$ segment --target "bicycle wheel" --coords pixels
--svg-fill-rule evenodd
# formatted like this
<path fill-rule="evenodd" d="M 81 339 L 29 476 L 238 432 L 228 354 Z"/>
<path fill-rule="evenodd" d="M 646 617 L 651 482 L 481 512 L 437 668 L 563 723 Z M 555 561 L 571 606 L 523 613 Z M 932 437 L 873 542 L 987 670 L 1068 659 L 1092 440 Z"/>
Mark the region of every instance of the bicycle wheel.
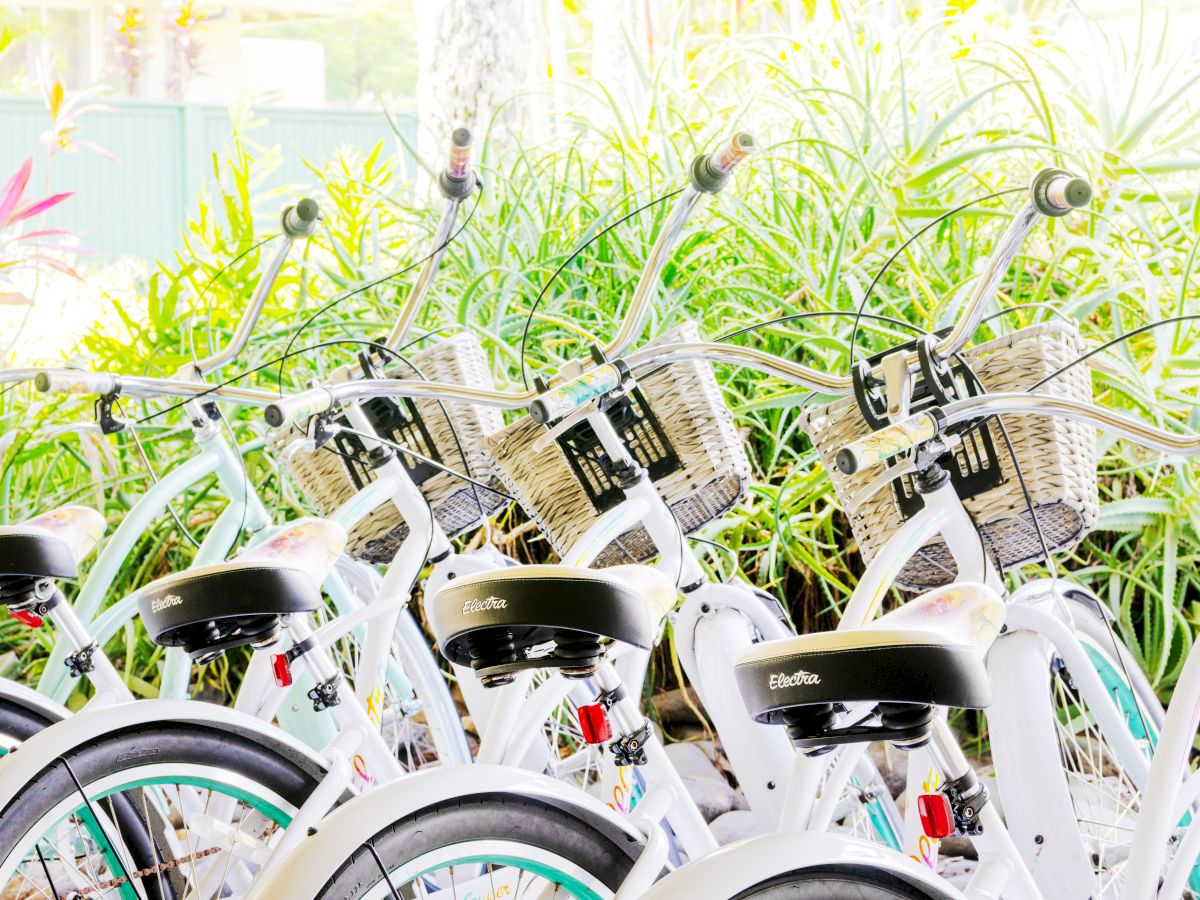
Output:
<path fill-rule="evenodd" d="M 585 900 L 612 897 L 628 873 L 640 845 L 625 836 L 612 836 L 555 808 L 531 799 L 494 795 L 447 801 L 400 820 L 362 845 L 315 896 L 321 900 L 375 900 L 394 897 L 421 897 L 444 890 L 446 896 L 538 897 Z"/>
<path fill-rule="evenodd" d="M 66 898 L 70 897 L 139 898 L 219 897 L 243 892 L 298 808 L 317 785 L 320 773 L 311 762 L 287 758 L 276 748 L 249 735 L 200 723 L 157 722 L 152 730 L 113 732 L 54 759 L 0 813 L 0 896 Z"/>
<path fill-rule="evenodd" d="M 435 761 L 440 764 L 466 764 L 473 760 L 459 712 L 444 675 L 426 637 L 410 611 L 406 609 L 399 618 L 392 652 L 401 671 L 389 671 L 388 688 L 382 722 L 383 731 L 392 744 L 395 755 L 403 761 L 408 760 L 410 768 L 421 768 Z M 413 690 L 406 694 L 400 680 L 406 676 Z"/>
<path fill-rule="evenodd" d="M 824 866 L 806 869 L 769 879 L 736 895 L 731 900 L 826 900 L 929 900 L 936 896 L 893 874 L 865 866 Z"/>

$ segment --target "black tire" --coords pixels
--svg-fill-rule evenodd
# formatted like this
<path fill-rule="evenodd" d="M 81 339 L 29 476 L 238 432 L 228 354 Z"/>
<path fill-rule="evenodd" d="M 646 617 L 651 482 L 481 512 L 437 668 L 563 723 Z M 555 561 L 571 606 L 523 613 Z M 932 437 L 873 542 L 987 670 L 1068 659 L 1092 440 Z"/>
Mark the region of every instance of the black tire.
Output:
<path fill-rule="evenodd" d="M 0 862 L 8 858 L 34 827 L 60 804 L 79 796 L 76 780 L 85 787 L 102 779 L 128 772 L 131 776 L 150 759 L 155 766 L 175 763 L 237 773 L 298 809 L 317 786 L 321 771 L 307 759 L 292 759 L 281 747 L 255 737 L 211 726 L 167 721 L 156 723 L 155 728 L 117 731 L 47 762 L 45 767 L 0 813 Z M 114 795 L 110 808 L 131 858 L 140 869 L 168 859 L 161 838 L 161 821 L 147 822 L 138 810 L 146 807 L 137 789 Z M 167 877 L 172 883 L 164 893 L 180 892 L 178 868 Z M 149 881 L 141 882 L 154 899 L 160 891 Z"/>
<path fill-rule="evenodd" d="M 801 870 L 767 880 L 736 895 L 732 900 L 828 900 L 939 900 L 943 895 L 928 892 L 905 879 L 888 872 L 863 866 L 846 865 L 842 866 L 822 866 Z"/>
<path fill-rule="evenodd" d="M 389 873 L 422 855 L 460 842 L 478 840 L 504 840 L 557 854 L 581 868 L 615 892 L 625 879 L 642 845 L 624 834 L 609 834 L 555 807 L 530 799 L 506 795 L 480 795 L 441 803 L 399 820 L 358 849 L 316 896 L 322 900 L 358 900 L 384 879 L 371 851 L 372 847 Z"/>
<path fill-rule="evenodd" d="M 44 711 L 24 706 L 16 698 L 0 697 L 0 739 L 12 739 L 20 743 L 59 720 L 52 718 Z"/>

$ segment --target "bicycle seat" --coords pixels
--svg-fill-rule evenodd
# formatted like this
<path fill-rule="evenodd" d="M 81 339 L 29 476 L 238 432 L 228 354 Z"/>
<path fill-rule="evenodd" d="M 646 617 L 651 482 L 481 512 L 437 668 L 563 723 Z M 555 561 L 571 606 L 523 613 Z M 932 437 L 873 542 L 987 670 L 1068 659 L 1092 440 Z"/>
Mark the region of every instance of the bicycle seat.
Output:
<path fill-rule="evenodd" d="M 32 582 L 44 579 L 75 578 L 78 574 L 78 565 L 97 545 L 105 529 L 105 520 L 99 512 L 85 506 L 65 506 L 39 515 L 16 525 L 0 527 L 0 602 L 10 602 L 24 596 Z"/>
<path fill-rule="evenodd" d="M 346 534 L 340 524 L 310 517 L 291 524 L 231 561 L 197 567 L 159 579 L 136 592 L 138 607 L 150 638 L 162 646 L 182 646 L 196 662 L 209 662 L 230 648 L 246 645 L 264 646 L 276 640 L 283 616 L 314 611 L 322 605 L 320 584 L 325 580 L 346 543 Z"/>
<path fill-rule="evenodd" d="M 586 677 L 594 672 L 604 649 L 601 644 L 616 641 L 646 649 L 652 646 L 660 623 L 678 599 L 676 587 L 666 575 L 649 566 L 631 565 L 594 570 L 558 565 L 531 565 L 475 574 L 449 582 L 425 605 L 428 619 L 442 654 L 453 663 L 472 667 L 485 686 L 494 687 L 510 683 L 521 668 L 558 667 L 565 677 Z"/>
<path fill-rule="evenodd" d="M 809 634 L 760 644 L 737 661 L 735 677 L 748 710 L 757 722 L 789 725 L 789 734 L 800 747 L 823 746 L 857 739 L 868 740 L 880 738 L 921 740 L 928 730 L 930 707 L 984 708 L 990 703 L 990 687 L 983 659 L 1004 621 L 1003 603 L 995 591 L 981 584 L 959 583 L 934 590 L 860 628 Z M 836 705 L 863 703 L 878 706 L 886 735 L 870 729 L 835 729 Z"/>

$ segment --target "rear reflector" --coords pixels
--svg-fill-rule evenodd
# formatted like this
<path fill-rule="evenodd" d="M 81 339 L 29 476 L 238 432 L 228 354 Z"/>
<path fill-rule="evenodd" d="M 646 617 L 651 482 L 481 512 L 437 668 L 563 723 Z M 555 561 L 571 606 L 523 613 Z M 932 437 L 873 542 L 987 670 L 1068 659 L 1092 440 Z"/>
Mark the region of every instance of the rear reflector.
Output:
<path fill-rule="evenodd" d="M 578 707 L 577 712 L 582 736 L 587 744 L 599 744 L 611 739 L 611 732 L 604 707 L 599 704 L 589 704 Z"/>
<path fill-rule="evenodd" d="M 943 793 L 931 793 L 918 796 L 917 801 L 918 811 L 924 834 L 932 839 L 941 839 L 953 834 L 955 830 L 954 820 L 949 800 Z"/>
<path fill-rule="evenodd" d="M 31 628 L 41 628 L 45 621 L 39 616 L 28 610 L 16 610 L 10 609 L 9 611 L 11 616 L 25 625 Z"/>
<path fill-rule="evenodd" d="M 272 669 L 275 682 L 280 687 L 287 687 L 292 685 L 293 681 L 289 660 L 286 654 L 276 654 L 272 656 Z"/>

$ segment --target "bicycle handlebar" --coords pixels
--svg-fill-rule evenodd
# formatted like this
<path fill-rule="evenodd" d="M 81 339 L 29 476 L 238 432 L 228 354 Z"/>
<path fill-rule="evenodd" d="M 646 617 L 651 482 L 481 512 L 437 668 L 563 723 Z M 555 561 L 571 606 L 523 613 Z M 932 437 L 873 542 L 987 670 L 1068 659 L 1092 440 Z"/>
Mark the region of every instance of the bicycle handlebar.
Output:
<path fill-rule="evenodd" d="M 471 133 L 467 128 L 458 128 L 453 133 L 448 164 L 438 178 L 439 188 L 447 202 L 432 239 L 433 249 L 426 257 L 395 324 L 383 343 L 388 350 L 396 351 L 401 347 L 425 300 L 455 228 L 460 205 L 473 192 L 477 180 L 470 167 Z"/>
<path fill-rule="evenodd" d="M 1160 452 L 1191 456 L 1200 454 L 1200 434 L 1179 434 L 1147 424 L 1130 416 L 1104 409 L 1093 404 L 1047 394 L 1018 393 L 986 394 L 954 401 L 939 408 L 915 414 L 897 423 L 853 441 L 837 453 L 835 462 L 840 471 L 850 474 L 893 457 L 937 436 L 953 425 L 985 416 L 1001 414 L 1031 414 L 1056 416 L 1084 423 Z"/>
<path fill-rule="evenodd" d="M 341 402 L 379 397 L 404 397 L 468 403 L 505 409 L 519 409 L 525 407 L 538 396 L 536 391 L 510 392 L 473 388 L 463 385 L 413 379 L 384 378 L 348 381 L 314 388 L 285 397 L 272 395 L 264 411 L 265 420 L 272 427 L 281 427 L 328 411 Z"/>
<path fill-rule="evenodd" d="M 447 199 L 461 201 L 468 197 L 474 188 L 474 178 L 470 167 L 472 136 L 470 130 L 464 127 L 453 130 L 451 148 L 447 165 L 439 177 L 439 188 Z"/>
<path fill-rule="evenodd" d="M 617 360 L 589 370 L 582 375 L 541 394 L 536 391 L 510 392 L 479 390 L 459 385 L 410 379 L 378 379 L 349 381 L 316 388 L 274 400 L 265 411 L 268 424 L 278 427 L 326 412 L 338 403 L 349 400 L 402 396 L 475 403 L 509 409 L 526 408 L 535 422 L 557 421 L 596 398 L 617 389 L 625 379 L 634 373 L 681 361 L 700 360 L 729 363 L 750 368 L 821 393 L 849 394 L 832 376 L 754 348 L 720 343 L 699 341 L 673 343 L 644 348 L 632 354 L 625 360 Z"/>
<path fill-rule="evenodd" d="M 318 204 L 310 198 L 306 198 L 287 208 L 281 213 L 281 228 L 285 238 L 260 277 L 250 301 L 239 322 L 235 332 L 227 345 L 211 355 L 180 371 L 194 371 L 199 378 L 218 370 L 238 356 L 246 345 L 290 250 L 296 240 L 306 238 L 312 234 L 320 212 Z"/>
<path fill-rule="evenodd" d="M 591 401 L 619 389 L 630 373 L 629 366 L 619 360 L 612 363 L 605 363 L 569 381 L 541 394 L 529 404 L 528 410 L 531 418 L 540 425 L 559 420 Z"/>
<path fill-rule="evenodd" d="M 297 239 L 307 237 L 313 233 L 320 212 L 318 203 L 310 198 L 303 198 L 296 205 L 287 207 L 281 215 L 281 226 L 285 234 L 292 239 Z"/>
<path fill-rule="evenodd" d="M 1024 240 L 1042 216 L 1060 217 L 1088 203 L 1093 195 L 1088 181 L 1059 169 L 1043 169 L 1034 178 L 1030 187 L 1030 197 L 1011 222 L 988 262 L 967 305 L 950 333 L 935 345 L 934 352 L 939 359 L 946 360 L 961 350 L 979 327 L 990 303 Z"/>
<path fill-rule="evenodd" d="M 641 333 L 649 306 L 653 299 L 660 277 L 688 217 L 701 195 L 705 193 L 715 193 L 723 188 L 735 166 L 755 149 L 755 141 L 747 132 L 738 132 L 725 144 L 712 153 L 699 156 L 694 160 L 689 172 L 689 184 L 682 192 L 668 216 L 652 247 L 617 335 L 603 349 L 604 357 L 619 357 Z"/>
<path fill-rule="evenodd" d="M 40 370 L 34 378 L 35 388 L 43 393 L 60 393 L 106 395 L 116 392 L 123 395 L 141 398 L 175 397 L 186 399 L 199 399 L 208 398 L 224 400 L 251 406 L 266 406 L 276 399 L 276 395 L 266 391 L 225 386 L 213 387 L 201 382 L 164 378 L 120 376 L 104 373 L 79 372 L 70 370 Z"/>

